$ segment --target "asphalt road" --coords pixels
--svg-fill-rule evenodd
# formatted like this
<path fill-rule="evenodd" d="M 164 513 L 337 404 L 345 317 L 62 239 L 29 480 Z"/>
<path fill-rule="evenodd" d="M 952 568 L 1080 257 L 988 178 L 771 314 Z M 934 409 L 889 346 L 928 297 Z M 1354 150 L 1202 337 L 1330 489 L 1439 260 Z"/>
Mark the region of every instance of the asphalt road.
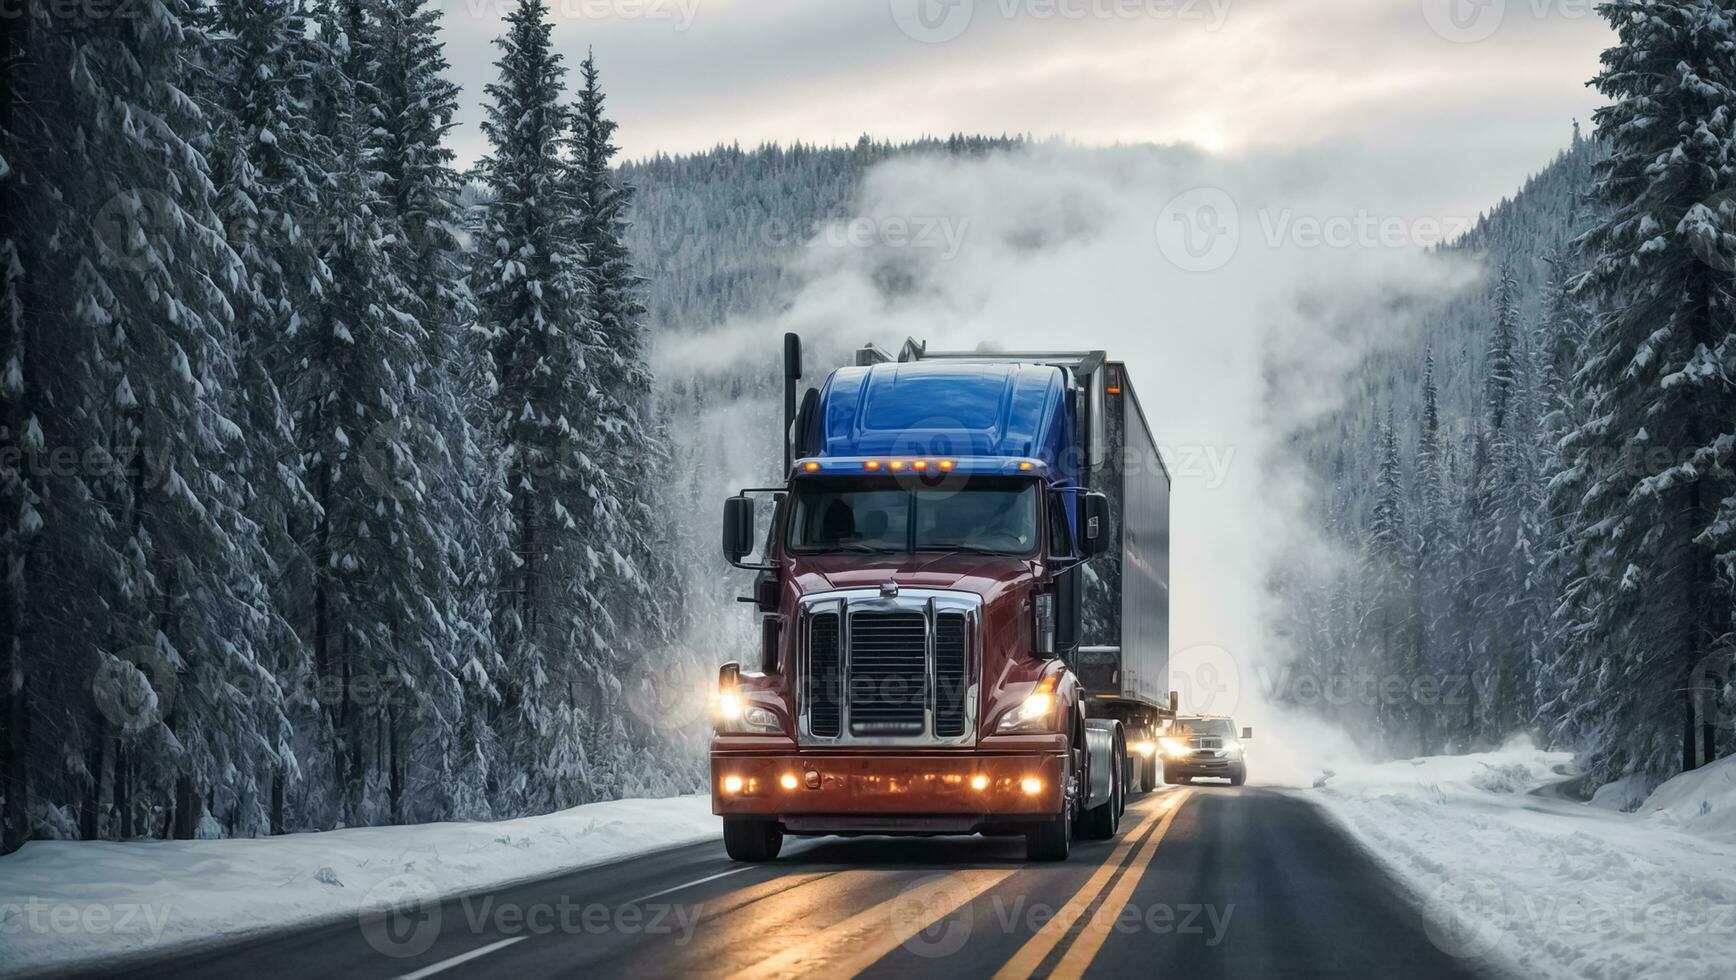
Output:
<path fill-rule="evenodd" d="M 1065 864 L 1026 864 L 1021 841 L 973 838 L 788 840 L 781 860 L 768 865 L 734 865 L 718 843 L 687 847 L 432 906 L 417 912 L 340 924 L 151 965 L 131 976 L 284 978 L 329 977 L 712 977 L 826 976 L 909 977 L 934 973 L 954 977 L 1171 977 L 1252 980 L 1279 977 L 1459 978 L 1491 975 L 1483 963 L 1454 957 L 1432 942 L 1421 917 L 1396 883 L 1307 803 L 1279 792 L 1205 784 L 1162 789 L 1132 802 L 1116 841 L 1078 843 Z"/>

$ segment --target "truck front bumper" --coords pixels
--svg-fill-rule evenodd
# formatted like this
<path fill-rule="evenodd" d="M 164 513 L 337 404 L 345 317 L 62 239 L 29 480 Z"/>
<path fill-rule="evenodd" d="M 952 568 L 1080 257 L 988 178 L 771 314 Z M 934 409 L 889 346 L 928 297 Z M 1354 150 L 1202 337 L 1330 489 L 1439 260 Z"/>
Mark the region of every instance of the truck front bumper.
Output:
<path fill-rule="evenodd" d="M 1050 818 L 1060 812 L 1066 757 L 1061 752 L 1020 754 L 845 752 L 722 753 L 712 752 L 712 811 L 718 815 L 776 817 L 790 833 L 970 833 L 992 825 Z"/>

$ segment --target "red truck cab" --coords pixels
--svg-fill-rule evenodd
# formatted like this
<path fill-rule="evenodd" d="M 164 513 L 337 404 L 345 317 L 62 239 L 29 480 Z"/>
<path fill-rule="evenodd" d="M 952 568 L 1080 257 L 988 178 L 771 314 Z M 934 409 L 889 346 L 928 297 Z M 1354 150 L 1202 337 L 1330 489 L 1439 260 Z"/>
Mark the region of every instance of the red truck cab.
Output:
<path fill-rule="evenodd" d="M 1122 719 L 1090 716 L 1090 696 L 1065 655 L 1078 644 L 1083 568 L 1109 548 L 1109 499 L 1081 484 L 1082 468 L 1067 452 L 1080 441 L 1082 398 L 1066 367 L 1019 359 L 895 363 L 869 355 L 868 363 L 835 371 L 795 416 L 787 484 L 735 496 L 725 505 L 724 550 L 732 564 L 758 572 L 751 600 L 762 617 L 762 650 L 750 668 L 728 663 L 720 674 L 719 717 L 711 751 L 713 809 L 723 817 L 729 855 L 749 862 L 776 858 L 785 835 L 1022 835 L 1029 859 L 1064 860 L 1073 836 L 1112 837 L 1125 805 L 1131 771 Z M 769 528 L 756 528 L 755 500 L 770 503 Z"/>

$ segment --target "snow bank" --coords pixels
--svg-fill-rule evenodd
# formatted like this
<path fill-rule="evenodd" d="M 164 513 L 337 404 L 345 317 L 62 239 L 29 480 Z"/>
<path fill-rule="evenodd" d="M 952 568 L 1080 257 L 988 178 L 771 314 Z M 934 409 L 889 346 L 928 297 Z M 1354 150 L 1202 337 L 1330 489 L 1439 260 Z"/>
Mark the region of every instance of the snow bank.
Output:
<path fill-rule="evenodd" d="M 588 805 L 545 816 L 492 823 L 459 823 L 354 829 L 261 839 L 122 843 L 37 840 L 0 862 L 0 972 L 85 966 L 124 955 L 154 953 L 353 916 L 405 895 L 454 894 L 546 876 L 656 850 L 721 837 L 721 820 L 711 814 L 708 796 L 654 800 L 629 800 Z"/>
<path fill-rule="evenodd" d="M 1531 790 L 1570 774 L 1570 754 L 1543 752 L 1522 742 L 1493 753 L 1411 760 L 1349 768 L 1303 796 L 1321 805 L 1413 889 L 1422 903 L 1430 939 L 1445 951 L 1519 976 L 1621 980 L 1650 977 L 1684 980 L 1726 976 L 1736 953 L 1736 777 L 1731 760 L 1664 784 L 1638 813 L 1630 814 L 1532 794 Z"/>
<path fill-rule="evenodd" d="M 1736 755 L 1674 778 L 1658 787 L 1644 802 L 1639 811 L 1641 816 L 1662 826 L 1681 828 L 1697 835 L 1736 844 Z"/>

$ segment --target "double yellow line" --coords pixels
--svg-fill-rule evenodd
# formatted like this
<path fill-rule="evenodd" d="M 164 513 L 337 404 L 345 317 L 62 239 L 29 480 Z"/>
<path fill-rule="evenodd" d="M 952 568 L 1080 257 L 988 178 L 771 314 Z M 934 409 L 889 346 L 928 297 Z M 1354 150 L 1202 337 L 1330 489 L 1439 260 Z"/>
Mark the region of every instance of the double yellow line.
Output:
<path fill-rule="evenodd" d="M 1114 885 L 1048 977 L 1055 978 L 1080 978 L 1103 945 L 1113 925 L 1125 907 L 1190 791 L 1185 789 L 1161 798 L 1162 802 L 1132 833 L 1128 834 L 1080 890 L 995 975 L 994 980 L 1027 980 L 1048 958 L 1054 949 L 1067 937 L 1114 879 Z M 1114 875 L 1126 865 L 1119 879 Z"/>
<path fill-rule="evenodd" d="M 821 974 L 842 977 L 855 976 L 947 916 L 968 905 L 1015 873 L 1015 869 L 968 869 L 937 876 L 918 883 L 912 890 L 855 914 L 732 976 L 732 980 L 768 980 Z M 1055 915 L 995 974 L 995 980 L 1023 980 L 1033 975 L 1090 911 L 1090 915 L 1049 977 L 1078 978 L 1097 955 L 1189 793 L 1186 789 L 1158 797 L 1157 803 L 1136 829 L 1125 835 L 1109 857 Z"/>

